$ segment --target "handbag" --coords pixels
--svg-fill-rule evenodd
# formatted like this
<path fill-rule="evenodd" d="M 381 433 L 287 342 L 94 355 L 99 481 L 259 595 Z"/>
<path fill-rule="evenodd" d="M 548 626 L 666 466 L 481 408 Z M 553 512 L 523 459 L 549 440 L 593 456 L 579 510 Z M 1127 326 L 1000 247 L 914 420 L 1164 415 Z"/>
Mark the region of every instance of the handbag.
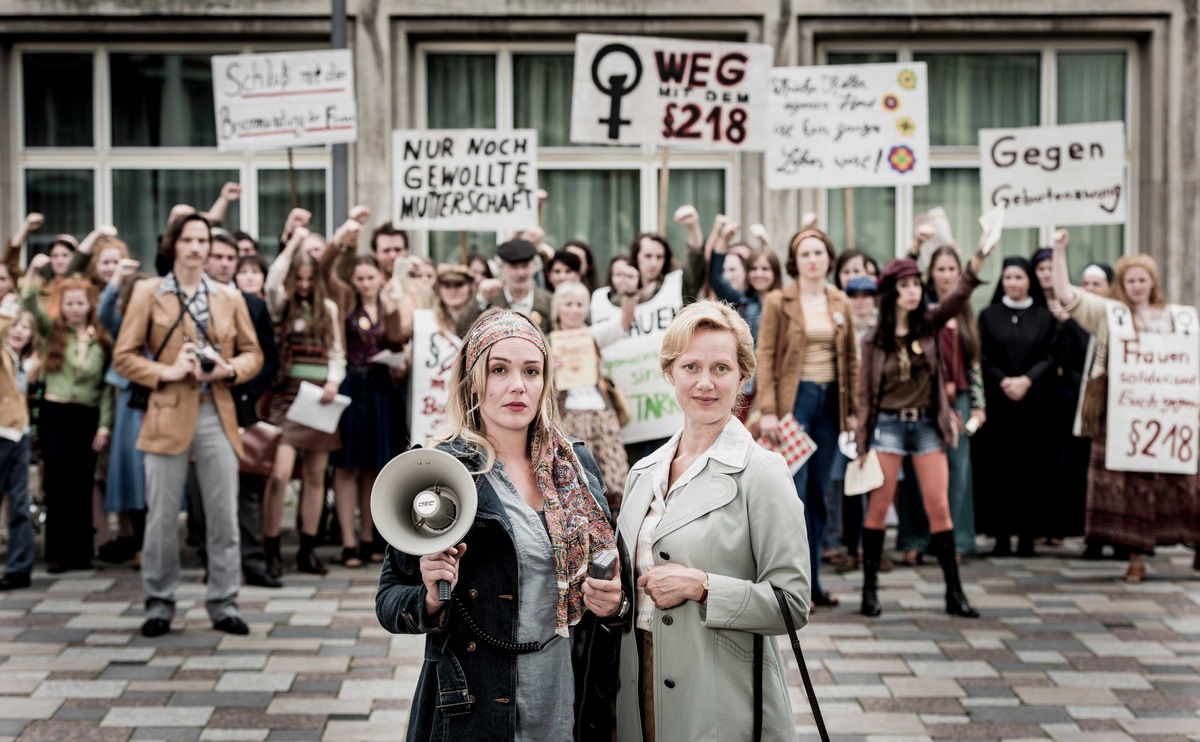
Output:
<path fill-rule="evenodd" d="M 847 496 L 853 496 L 865 494 L 881 486 L 884 482 L 884 475 L 875 450 L 871 448 L 862 458 L 861 464 L 857 459 L 848 463 L 846 467 L 843 492 Z"/>
<path fill-rule="evenodd" d="M 244 429 L 242 436 L 243 456 L 239 463 L 239 472 L 265 477 L 270 475 L 273 467 L 277 449 L 281 438 L 282 432 L 279 427 L 263 421 L 260 421 Z"/>
<path fill-rule="evenodd" d="M 145 412 L 148 408 L 151 391 L 149 387 L 131 381 L 127 406 L 131 409 Z M 181 309 L 179 316 L 169 330 L 151 360 L 157 362 L 168 341 L 182 322 L 184 315 L 182 298 L 180 299 Z"/>
<path fill-rule="evenodd" d="M 624 427 L 629 424 L 631 417 L 629 406 L 627 401 L 622 392 L 610 378 L 606 377 L 601 377 L 601 387 L 604 392 L 612 402 L 613 408 L 616 413 L 620 427 Z"/>
<path fill-rule="evenodd" d="M 783 591 L 775 586 L 771 586 L 780 608 L 799 669 L 820 738 L 823 742 L 829 742 L 829 737 L 810 676 L 805 662 L 792 615 L 788 607 Z M 754 634 L 754 701 L 753 738 L 756 742 L 761 742 L 763 730 L 763 662 L 764 640 L 762 635 Z"/>

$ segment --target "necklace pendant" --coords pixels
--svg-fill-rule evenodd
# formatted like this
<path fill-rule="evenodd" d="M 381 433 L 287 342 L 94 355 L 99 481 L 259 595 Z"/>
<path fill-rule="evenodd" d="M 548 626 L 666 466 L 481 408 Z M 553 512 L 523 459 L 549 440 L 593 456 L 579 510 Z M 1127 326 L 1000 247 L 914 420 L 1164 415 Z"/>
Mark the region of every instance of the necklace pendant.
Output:
<path fill-rule="evenodd" d="M 370 330 L 372 326 L 371 321 L 368 316 L 364 315 L 359 317 L 358 321 L 358 325 L 361 330 L 365 332 Z"/>
<path fill-rule="evenodd" d="M 1015 325 L 1019 323 L 1019 318 L 1015 313 L 1011 318 L 1011 322 Z"/>

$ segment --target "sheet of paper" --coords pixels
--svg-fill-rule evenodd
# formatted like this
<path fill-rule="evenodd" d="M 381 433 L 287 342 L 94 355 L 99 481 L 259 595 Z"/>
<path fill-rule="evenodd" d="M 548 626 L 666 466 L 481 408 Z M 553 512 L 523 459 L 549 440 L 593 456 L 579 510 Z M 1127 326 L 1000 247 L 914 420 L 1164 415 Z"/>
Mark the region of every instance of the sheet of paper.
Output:
<path fill-rule="evenodd" d="M 405 353 L 388 350 L 383 350 L 368 359 L 369 362 L 383 365 L 398 369 L 402 369 L 408 365 L 408 360 Z"/>
<path fill-rule="evenodd" d="M 590 328 L 585 327 L 574 330 L 561 330 L 550 332 L 549 339 L 555 355 L 562 365 L 554 370 L 556 388 L 560 391 L 579 387 L 596 386 L 598 382 L 598 361 L 595 343 Z"/>
<path fill-rule="evenodd" d="M 335 433 L 340 418 L 352 400 L 348 396 L 337 394 L 331 403 L 322 405 L 320 399 L 323 393 L 323 388 L 305 380 L 301 384 L 296 397 L 286 414 L 286 419 L 326 433 Z"/>
<path fill-rule="evenodd" d="M 979 220 L 983 233 L 981 240 L 981 249 L 984 255 L 988 255 L 1000 240 L 1006 208 L 1002 205 L 998 205 L 982 215 Z"/>

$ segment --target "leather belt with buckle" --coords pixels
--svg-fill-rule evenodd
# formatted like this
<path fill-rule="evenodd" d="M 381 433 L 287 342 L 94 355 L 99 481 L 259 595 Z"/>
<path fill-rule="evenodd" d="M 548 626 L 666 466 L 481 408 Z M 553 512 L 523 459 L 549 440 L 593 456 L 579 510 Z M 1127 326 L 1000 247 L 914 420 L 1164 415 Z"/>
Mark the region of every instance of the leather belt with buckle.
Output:
<path fill-rule="evenodd" d="M 895 412 L 900 421 L 909 422 L 914 422 L 924 420 L 927 415 L 927 411 L 923 408 L 903 408 Z"/>

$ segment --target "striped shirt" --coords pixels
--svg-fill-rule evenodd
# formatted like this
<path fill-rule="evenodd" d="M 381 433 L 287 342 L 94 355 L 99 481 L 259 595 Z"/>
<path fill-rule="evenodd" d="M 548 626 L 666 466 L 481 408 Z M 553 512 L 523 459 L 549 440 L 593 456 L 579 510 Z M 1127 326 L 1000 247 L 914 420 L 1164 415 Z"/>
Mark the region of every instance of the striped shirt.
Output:
<path fill-rule="evenodd" d="M 657 559 L 653 548 L 655 530 L 663 518 L 667 507 L 676 500 L 671 497 L 703 471 L 711 458 L 731 466 L 741 466 L 745 460 L 749 447 L 756 444 L 749 432 L 737 418 L 731 417 L 708 450 L 699 456 L 679 478 L 667 487 L 672 462 L 675 457 L 682 431 L 678 432 L 661 448 L 649 457 L 652 461 L 648 470 L 654 497 L 638 532 L 634 566 L 638 577 L 663 561 Z M 636 587 L 636 628 L 653 633 L 656 609 L 652 600 L 641 587 Z"/>

